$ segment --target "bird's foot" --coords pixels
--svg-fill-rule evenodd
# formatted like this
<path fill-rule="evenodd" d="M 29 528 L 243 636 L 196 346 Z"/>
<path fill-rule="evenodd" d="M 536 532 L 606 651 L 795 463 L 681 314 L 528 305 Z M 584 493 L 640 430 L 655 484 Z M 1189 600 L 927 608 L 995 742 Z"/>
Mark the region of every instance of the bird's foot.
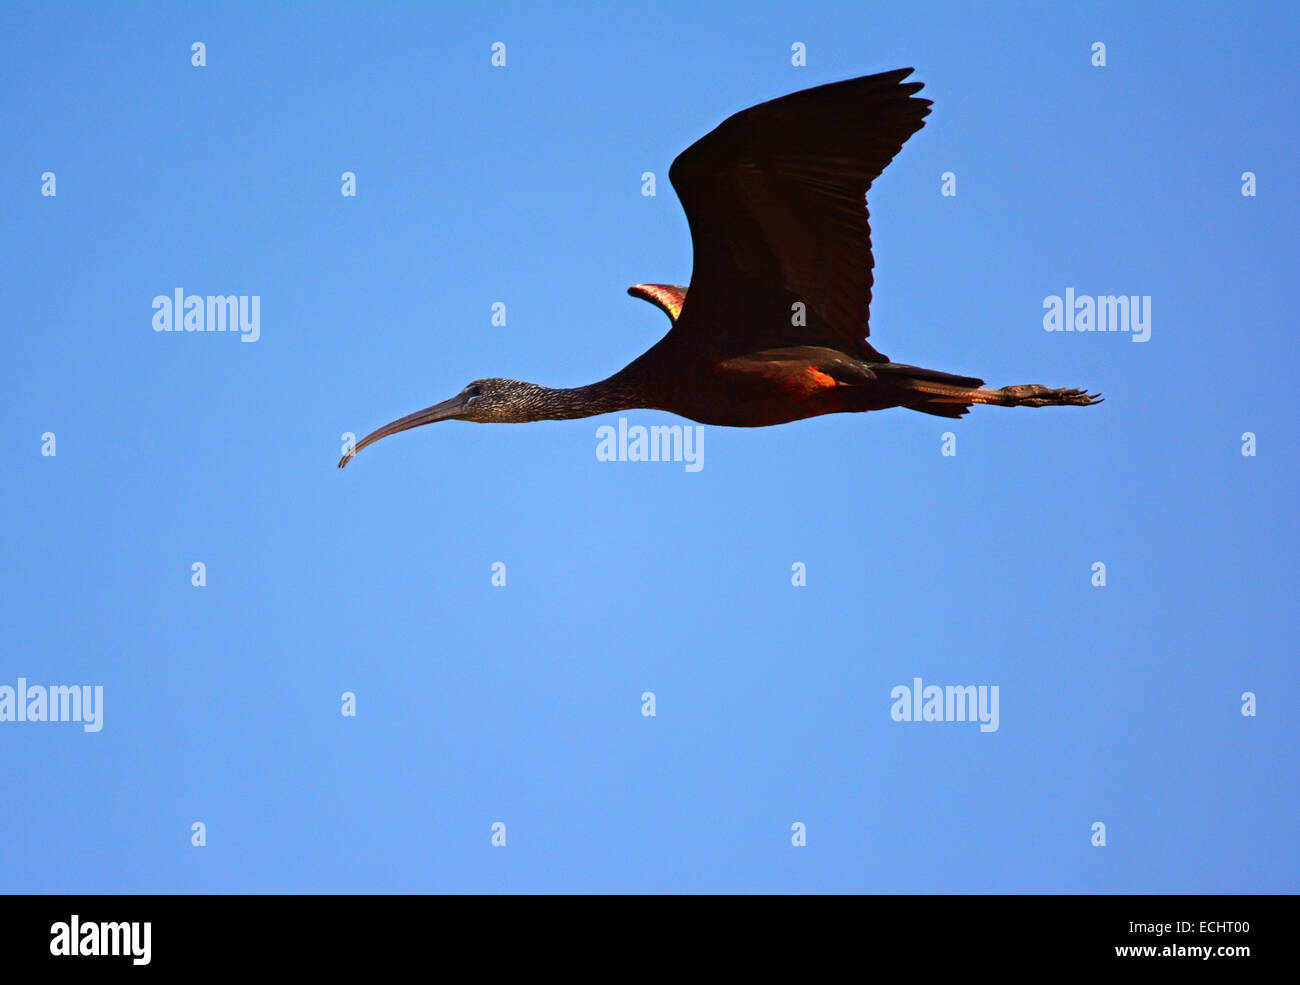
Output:
<path fill-rule="evenodd" d="M 1006 399 L 1006 406 L 1025 406 L 1032 407 L 1073 405 L 1074 406 L 1087 406 L 1101 402 L 1104 398 L 1099 394 L 1090 394 L 1085 390 L 1077 388 L 1050 388 L 1042 385 L 1031 384 L 1004 387 L 1000 389 L 1002 394 Z"/>

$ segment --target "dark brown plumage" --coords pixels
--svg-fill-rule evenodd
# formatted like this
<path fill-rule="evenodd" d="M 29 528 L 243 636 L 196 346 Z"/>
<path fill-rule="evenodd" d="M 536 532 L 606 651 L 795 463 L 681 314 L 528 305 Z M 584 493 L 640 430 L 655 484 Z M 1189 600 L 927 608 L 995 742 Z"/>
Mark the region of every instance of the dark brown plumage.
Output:
<path fill-rule="evenodd" d="M 709 425 L 770 426 L 822 414 L 904 407 L 944 417 L 958 417 L 976 403 L 1006 406 L 1090 405 L 1101 399 L 1084 391 L 1031 385 L 985 389 L 982 380 L 893 362 L 868 342 L 873 260 L 865 193 L 929 113 L 930 101 L 916 97 L 923 85 L 905 82 L 909 68 L 802 90 L 737 113 L 681 153 L 669 172 L 690 224 L 695 259 L 690 286 L 639 284 L 628 291 L 661 307 L 673 323 L 661 341 L 609 379 L 577 389 L 552 389 L 515 380 L 478 379 L 453 398 L 393 422 L 369 434 L 338 462 L 341 468 L 360 450 L 385 436 L 438 420 L 455 419 L 488 423 L 577 418 L 638 407 L 665 410 Z"/>

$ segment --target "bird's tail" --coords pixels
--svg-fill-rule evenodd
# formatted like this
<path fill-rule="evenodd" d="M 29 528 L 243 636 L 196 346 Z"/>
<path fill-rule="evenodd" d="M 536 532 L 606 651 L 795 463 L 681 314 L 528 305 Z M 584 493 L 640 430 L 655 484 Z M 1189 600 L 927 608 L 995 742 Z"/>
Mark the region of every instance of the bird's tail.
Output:
<path fill-rule="evenodd" d="M 1051 406 L 1088 406 L 1102 401 L 1102 397 L 1077 388 L 1051 388 L 1036 384 L 1021 385 L 998 388 L 985 388 L 981 379 L 961 376 L 901 364 L 889 363 L 870 366 L 872 371 L 895 386 L 899 392 L 898 405 L 936 416 L 955 418 L 966 414 L 973 404 L 1034 407 Z"/>

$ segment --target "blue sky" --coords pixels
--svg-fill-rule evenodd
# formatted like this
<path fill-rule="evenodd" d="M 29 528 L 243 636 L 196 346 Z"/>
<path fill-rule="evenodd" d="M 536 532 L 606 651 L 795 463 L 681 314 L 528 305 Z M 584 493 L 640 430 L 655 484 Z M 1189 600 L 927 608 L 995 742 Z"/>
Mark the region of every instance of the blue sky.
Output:
<path fill-rule="evenodd" d="M 1291 5 L 749 5 L 605 6 L 6 5 L 0 13 L 5 379 L 0 681 L 103 686 L 104 728 L 0 722 L 0 890 L 45 892 L 490 891 L 1294 892 L 1298 887 L 1295 342 L 1298 93 Z M 978 408 L 957 423 L 899 410 L 751 430 L 706 429 L 704 468 L 596 460 L 596 428 L 617 417 L 496 428 L 450 422 L 385 440 L 339 472 L 340 442 L 493 375 L 571 387 L 607 376 L 656 341 L 667 321 L 623 290 L 636 281 L 687 282 L 690 233 L 665 175 L 674 155 L 734 111 L 802 87 L 914 64 L 934 112 L 871 191 L 876 270 L 872 339 L 893 358 L 990 380 L 1090 387 L 1108 398 L 1094 410 Z M 174 292 L 260 296 L 261 339 L 153 332 L 152 298 Z M 1066 292 L 1151 296 L 1152 337 L 1044 332 L 1042 299 Z M 999 686 L 1001 727 L 892 721 L 890 689 L 912 682 Z M 358 196 L 340 195 L 341 172 L 356 172 Z M 630 423 L 670 423 L 669 415 L 634 411 Z M 659 176 L 657 196 L 641 196 L 642 172 Z M 957 196 L 939 194 L 943 171 L 957 175 Z"/>

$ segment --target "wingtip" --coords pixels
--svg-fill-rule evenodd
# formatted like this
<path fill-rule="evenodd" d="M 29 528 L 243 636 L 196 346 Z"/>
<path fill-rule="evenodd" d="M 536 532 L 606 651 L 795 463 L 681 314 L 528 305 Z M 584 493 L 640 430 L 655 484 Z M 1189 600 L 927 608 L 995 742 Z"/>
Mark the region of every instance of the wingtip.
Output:
<path fill-rule="evenodd" d="M 915 95 L 925 88 L 925 82 L 918 80 L 905 81 L 914 73 L 915 69 L 911 67 L 906 67 L 883 73 L 873 77 L 885 88 L 891 90 L 901 90 L 903 94 L 918 102 L 923 102 L 928 106 L 931 102 Z"/>

